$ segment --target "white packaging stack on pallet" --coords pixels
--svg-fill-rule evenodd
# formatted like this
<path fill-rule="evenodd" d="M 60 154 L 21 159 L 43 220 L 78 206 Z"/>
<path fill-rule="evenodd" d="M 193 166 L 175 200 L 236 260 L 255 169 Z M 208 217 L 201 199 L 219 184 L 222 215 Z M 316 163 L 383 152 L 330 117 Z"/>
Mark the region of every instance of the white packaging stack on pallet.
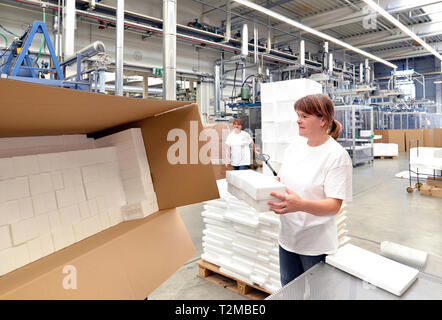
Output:
<path fill-rule="evenodd" d="M 227 191 L 227 180 L 217 180 L 221 199 L 206 202 L 202 214 L 205 225 L 203 240 L 203 250 L 202 259 L 219 266 L 222 272 L 251 285 L 256 284 L 267 290 L 274 292 L 281 288 L 279 269 L 278 235 L 279 229 L 279 217 L 271 211 L 259 212 L 243 201 L 239 200 Z"/>
<path fill-rule="evenodd" d="M 95 144 L 98 146 L 115 146 L 120 166 L 120 171 L 128 205 L 122 208 L 126 220 L 136 219 L 145 217 L 159 210 L 156 195 L 154 190 L 149 167 L 148 160 L 145 149 L 141 131 L 138 127 L 123 131 L 96 140 Z"/>
<path fill-rule="evenodd" d="M 389 157 L 398 156 L 398 144 L 392 143 L 374 143 L 373 146 L 373 154 L 376 158 L 378 156 L 382 156 Z"/>
<path fill-rule="evenodd" d="M 296 79 L 292 80 L 265 83 L 261 84 L 261 103 L 262 137 L 263 153 L 270 156 L 270 165 L 278 172 L 282 161 L 283 161 L 284 152 L 294 137 L 299 135 L 296 112 L 294 110 L 294 105 L 297 100 L 305 95 L 322 93 L 322 85 L 315 81 L 307 79 Z M 272 175 L 272 172 L 265 165 L 262 172 L 267 175 Z"/>
<path fill-rule="evenodd" d="M 86 136 L 62 136 L 65 144 L 54 146 L 54 153 L 36 154 L 0 158 L 0 276 L 66 247 L 124 221 L 147 215 L 158 210 L 155 194 L 147 182 L 145 185 L 126 183 L 131 175 L 147 175 L 138 180 L 151 181 L 146 153 L 140 155 L 139 149 L 140 144 L 144 148 L 144 143 L 136 133 L 137 129 L 131 129 L 114 135 L 116 146 L 64 152 L 55 151 L 65 148 L 92 146 Z M 17 149 L 20 144 L 28 149 L 26 138 L 7 138 L 8 142 L 0 138 L 0 145 L 9 150 Z M 56 141 L 55 137 L 28 137 L 34 142 L 38 141 L 41 146 L 50 145 L 50 141 Z M 131 205 L 143 206 L 143 210 L 133 211 L 123 209 L 128 207 L 127 199 L 131 199 Z M 81 140 L 86 143 L 77 143 Z"/>

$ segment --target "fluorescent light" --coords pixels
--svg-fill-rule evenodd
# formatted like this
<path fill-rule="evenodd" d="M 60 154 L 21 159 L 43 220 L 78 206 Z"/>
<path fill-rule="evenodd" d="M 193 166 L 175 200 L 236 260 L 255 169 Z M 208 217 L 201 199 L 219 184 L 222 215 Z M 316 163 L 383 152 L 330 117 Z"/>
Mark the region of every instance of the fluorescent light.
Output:
<path fill-rule="evenodd" d="M 419 43 L 427 50 L 437 57 L 439 59 L 442 61 L 442 56 L 433 48 L 422 39 L 419 37 L 408 28 L 396 19 L 390 14 L 381 7 L 371 0 L 363 0 L 365 3 L 375 10 L 381 15 L 413 39 Z"/>
<path fill-rule="evenodd" d="M 442 84 L 442 80 L 438 80 L 440 81 L 434 81 L 434 84 Z"/>
<path fill-rule="evenodd" d="M 300 23 L 275 12 L 261 6 L 246 0 L 233 0 L 243 5 L 253 9 L 261 12 L 265 14 L 288 24 L 312 34 L 341 46 L 373 60 L 377 61 L 390 67 L 396 69 L 397 66 L 387 61 L 369 53 L 358 48 L 352 46 L 340 40 L 330 36 L 326 34 L 311 28 Z"/>

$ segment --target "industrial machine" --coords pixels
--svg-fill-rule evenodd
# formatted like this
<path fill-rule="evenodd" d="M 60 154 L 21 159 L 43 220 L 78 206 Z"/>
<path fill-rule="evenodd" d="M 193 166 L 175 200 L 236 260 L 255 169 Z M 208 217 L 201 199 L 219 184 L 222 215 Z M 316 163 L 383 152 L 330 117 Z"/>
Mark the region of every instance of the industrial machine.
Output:
<path fill-rule="evenodd" d="M 6 50 L 0 51 L 0 70 L 2 78 L 36 83 L 85 91 L 97 91 L 100 86 L 100 92 L 104 92 L 105 76 L 106 66 L 109 62 L 105 53 L 105 46 L 101 41 L 97 41 L 80 50 L 60 63 L 58 60 L 48 32 L 45 23 L 41 21 L 36 21 L 28 27 L 28 28 L 21 37 L 16 37 Z M 44 43 L 48 48 L 50 57 L 50 63 L 45 62 L 38 64 L 39 55 L 32 54 L 29 49 L 34 39 L 37 34 L 42 34 Z M 73 65 L 76 64 L 76 74 L 66 78 L 62 69 Z M 82 70 L 83 64 L 92 57 L 99 55 L 99 59 L 95 60 L 93 67 L 86 70 Z"/>

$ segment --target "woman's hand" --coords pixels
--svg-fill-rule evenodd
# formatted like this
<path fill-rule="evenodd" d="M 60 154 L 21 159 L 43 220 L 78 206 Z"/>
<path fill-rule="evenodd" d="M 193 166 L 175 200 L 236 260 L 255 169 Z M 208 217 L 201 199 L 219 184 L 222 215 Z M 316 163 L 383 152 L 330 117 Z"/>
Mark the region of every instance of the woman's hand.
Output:
<path fill-rule="evenodd" d="M 290 189 L 286 188 L 287 195 L 278 194 L 273 192 L 270 195 L 282 201 L 280 202 L 267 201 L 270 207 L 269 209 L 277 214 L 285 214 L 291 212 L 302 211 L 303 202 L 304 200 L 297 194 Z"/>

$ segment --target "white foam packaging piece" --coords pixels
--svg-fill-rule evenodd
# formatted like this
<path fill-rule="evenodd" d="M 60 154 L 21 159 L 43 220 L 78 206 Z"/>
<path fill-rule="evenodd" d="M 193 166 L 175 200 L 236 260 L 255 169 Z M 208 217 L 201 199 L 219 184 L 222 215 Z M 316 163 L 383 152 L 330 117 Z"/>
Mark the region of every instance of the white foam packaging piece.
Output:
<path fill-rule="evenodd" d="M 418 278 L 419 270 L 410 267 L 350 244 L 347 244 L 337 250 L 337 254 L 326 256 L 326 263 L 331 265 L 385 290 L 398 296 L 401 296 L 413 283 Z"/>
<path fill-rule="evenodd" d="M 393 143 L 374 143 L 373 146 L 373 155 L 376 156 L 398 156 L 398 145 Z"/>

